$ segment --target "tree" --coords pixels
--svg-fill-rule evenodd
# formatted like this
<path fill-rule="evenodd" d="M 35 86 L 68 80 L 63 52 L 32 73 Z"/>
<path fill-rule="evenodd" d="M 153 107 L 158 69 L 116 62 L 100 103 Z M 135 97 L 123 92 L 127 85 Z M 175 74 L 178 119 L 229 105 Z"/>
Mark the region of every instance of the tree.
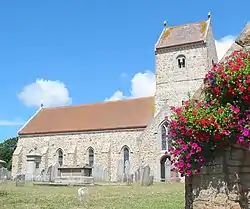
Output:
<path fill-rule="evenodd" d="M 0 159 L 6 161 L 7 165 L 7 167 L 10 171 L 11 170 L 12 164 L 12 156 L 17 145 L 18 137 L 12 137 L 14 138 L 10 138 L 1 143 L 0 144 Z"/>

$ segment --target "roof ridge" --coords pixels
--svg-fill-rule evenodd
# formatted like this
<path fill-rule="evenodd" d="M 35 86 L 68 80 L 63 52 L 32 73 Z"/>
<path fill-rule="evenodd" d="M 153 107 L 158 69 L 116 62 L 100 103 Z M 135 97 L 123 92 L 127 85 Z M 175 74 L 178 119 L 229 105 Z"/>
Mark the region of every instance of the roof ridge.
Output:
<path fill-rule="evenodd" d="M 188 25 L 196 24 L 200 24 L 208 21 L 206 20 L 202 20 L 204 21 L 200 21 L 194 22 L 186 23 L 178 25 L 174 25 L 166 28 L 166 30 L 170 28 L 180 27 Z"/>
<path fill-rule="evenodd" d="M 43 107 L 42 109 L 50 110 L 54 109 L 69 108 L 74 108 L 88 106 L 98 105 L 102 105 L 110 103 L 118 103 L 125 102 L 133 100 L 133 101 L 136 100 L 140 100 L 145 99 L 154 98 L 154 96 L 146 96 L 148 97 L 144 96 L 146 97 L 131 98 L 119 100 L 105 101 L 92 103 L 82 104 L 63 106 L 51 107 L 47 107 L 49 108 Z"/>

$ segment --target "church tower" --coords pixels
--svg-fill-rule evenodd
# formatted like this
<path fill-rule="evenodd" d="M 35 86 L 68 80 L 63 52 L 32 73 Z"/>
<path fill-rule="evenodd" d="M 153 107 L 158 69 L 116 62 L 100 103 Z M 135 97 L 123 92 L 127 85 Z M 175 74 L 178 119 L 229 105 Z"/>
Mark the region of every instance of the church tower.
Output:
<path fill-rule="evenodd" d="M 156 66 L 156 82 L 155 105 L 155 116 L 162 108 L 166 102 L 169 106 L 180 106 L 182 102 L 188 99 L 188 97 L 193 95 L 195 91 L 199 88 L 207 71 L 218 61 L 214 38 L 213 36 L 211 18 L 210 12 L 208 15 L 208 19 L 204 21 L 177 26 L 168 27 L 166 22 L 164 22 L 164 28 L 155 46 Z"/>

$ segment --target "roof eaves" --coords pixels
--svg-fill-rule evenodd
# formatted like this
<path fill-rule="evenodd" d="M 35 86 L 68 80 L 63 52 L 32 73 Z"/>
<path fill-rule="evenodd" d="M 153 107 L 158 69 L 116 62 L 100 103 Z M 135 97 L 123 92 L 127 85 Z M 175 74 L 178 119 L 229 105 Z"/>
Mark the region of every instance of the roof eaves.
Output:
<path fill-rule="evenodd" d="M 202 39 L 202 40 L 191 42 L 187 42 L 179 44 L 170 45 L 164 46 L 165 45 L 161 46 L 158 46 L 157 49 L 169 48 L 182 46 L 192 44 L 201 44 L 205 43 L 205 39 Z"/>
<path fill-rule="evenodd" d="M 28 120 L 17 132 L 18 136 L 19 134 L 31 120 L 42 110 L 40 109 L 44 109 L 41 107 L 35 112 L 35 114 L 31 116 Z"/>
<path fill-rule="evenodd" d="M 154 50 L 155 52 L 157 49 L 157 47 L 164 33 L 168 28 L 164 27 L 161 33 L 161 34 L 158 39 L 155 45 Z"/>
<path fill-rule="evenodd" d="M 23 133 L 19 133 L 19 136 L 36 135 L 51 134 L 55 134 L 76 133 L 94 132 L 101 131 L 109 131 L 120 130 L 143 129 L 147 127 L 147 125 L 143 125 L 139 126 L 133 126 L 121 127 L 113 128 L 101 129 L 97 129 L 79 130 L 81 129 L 77 130 L 70 130 L 56 131 L 52 131 L 36 132 L 31 132 Z"/>

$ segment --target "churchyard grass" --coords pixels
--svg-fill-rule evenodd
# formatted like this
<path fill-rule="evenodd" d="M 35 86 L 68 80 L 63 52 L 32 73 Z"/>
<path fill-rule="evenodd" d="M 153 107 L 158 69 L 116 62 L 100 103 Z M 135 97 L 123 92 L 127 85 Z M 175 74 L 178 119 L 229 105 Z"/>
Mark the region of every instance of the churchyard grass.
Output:
<path fill-rule="evenodd" d="M 5 191 L 0 194 L 0 208 L 3 209 L 74 209 L 81 209 L 85 208 L 92 209 L 142 209 L 180 209 L 184 208 L 184 184 L 178 183 L 166 184 L 160 183 L 145 188 L 135 184 L 130 186 L 107 186 L 89 187 L 89 196 L 86 203 L 80 203 L 76 196 L 78 187 L 63 187 L 41 186 L 33 186 L 31 183 L 21 187 L 17 187 L 12 183 L 7 183 L 9 184 L 0 185 L 0 191 Z"/>

